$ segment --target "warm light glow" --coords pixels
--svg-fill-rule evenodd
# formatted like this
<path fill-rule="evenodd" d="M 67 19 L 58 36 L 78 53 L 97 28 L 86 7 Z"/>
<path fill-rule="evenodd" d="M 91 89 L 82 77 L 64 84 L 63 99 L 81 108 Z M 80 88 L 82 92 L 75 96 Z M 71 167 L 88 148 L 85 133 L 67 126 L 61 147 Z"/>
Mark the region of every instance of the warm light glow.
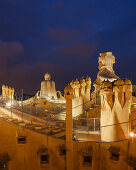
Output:
<path fill-rule="evenodd" d="M 130 136 L 133 137 L 135 136 L 133 132 L 130 132 Z"/>
<path fill-rule="evenodd" d="M 9 102 L 7 103 L 6 104 L 7 107 L 11 107 L 11 102 Z"/>

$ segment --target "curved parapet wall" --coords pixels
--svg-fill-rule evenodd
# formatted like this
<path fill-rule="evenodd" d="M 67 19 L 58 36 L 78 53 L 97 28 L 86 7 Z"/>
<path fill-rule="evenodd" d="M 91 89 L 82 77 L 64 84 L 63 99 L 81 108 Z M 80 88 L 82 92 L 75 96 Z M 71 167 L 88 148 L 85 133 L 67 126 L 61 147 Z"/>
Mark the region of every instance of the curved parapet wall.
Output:
<path fill-rule="evenodd" d="M 129 130 L 129 116 L 131 103 L 132 97 L 132 88 L 131 81 L 129 80 L 119 80 L 121 79 L 117 80 L 112 83 L 108 81 L 102 83 L 100 90 L 101 104 L 101 137 L 102 141 L 115 141 L 122 140 L 128 138 Z"/>

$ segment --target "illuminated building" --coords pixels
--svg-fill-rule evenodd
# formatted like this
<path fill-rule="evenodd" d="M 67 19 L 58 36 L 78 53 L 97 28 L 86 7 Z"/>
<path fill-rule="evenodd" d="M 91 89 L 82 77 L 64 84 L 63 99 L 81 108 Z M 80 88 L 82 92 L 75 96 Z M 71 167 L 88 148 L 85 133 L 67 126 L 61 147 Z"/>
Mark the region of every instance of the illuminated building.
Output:
<path fill-rule="evenodd" d="M 97 79 L 94 84 L 98 85 L 93 93 L 93 100 L 90 99 L 91 81 L 90 77 L 82 78 L 79 80 L 72 81 L 64 90 L 64 96 L 66 103 L 59 100 L 55 95 L 54 100 L 50 100 L 46 97 L 34 97 L 22 102 L 19 108 L 17 101 L 13 100 L 13 104 L 10 108 L 5 106 L 1 102 L 0 112 L 1 116 L 0 123 L 0 133 L 1 137 L 0 144 L 0 163 L 1 169 L 22 170 L 26 169 L 31 170 L 49 169 L 50 170 L 61 170 L 65 169 L 72 170 L 99 170 L 111 170 L 116 169 L 131 170 L 136 168 L 136 128 L 136 100 L 134 96 L 132 98 L 132 86 L 131 81 L 126 79 L 124 80 L 115 75 L 113 69 L 113 65 L 115 59 L 110 52 L 100 53 L 99 64 L 99 71 L 97 75 Z M 66 115 L 66 120 L 58 118 L 62 113 Z M 99 102 L 96 100 L 95 96 L 100 98 Z M 1 100 L 5 101 L 5 94 Z M 44 91 L 42 87 L 40 91 Z M 54 94 L 56 93 L 53 88 Z"/>

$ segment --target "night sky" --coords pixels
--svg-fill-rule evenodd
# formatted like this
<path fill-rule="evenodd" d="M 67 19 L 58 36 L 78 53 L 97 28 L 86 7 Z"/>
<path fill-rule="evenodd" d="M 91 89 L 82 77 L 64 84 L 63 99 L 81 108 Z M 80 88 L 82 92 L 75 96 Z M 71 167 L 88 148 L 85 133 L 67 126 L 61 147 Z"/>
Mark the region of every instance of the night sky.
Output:
<path fill-rule="evenodd" d="M 136 0 L 65 0 L 61 1 L 57 0 L 0 0 L 0 85 L 5 84 L 14 87 L 16 91 L 21 93 L 21 89 L 23 88 L 25 93 L 34 94 L 40 89 L 40 83 L 43 79 L 44 74 L 47 72 L 51 73 L 53 79 L 56 83 L 56 89 L 63 91 L 64 87 L 73 79 L 88 75 L 92 78 L 92 82 L 95 80 L 98 69 L 98 58 L 100 52 L 109 51 L 113 52 L 116 59 L 116 63 L 114 66 L 115 73 L 122 78 L 130 77 L 136 80 Z"/>

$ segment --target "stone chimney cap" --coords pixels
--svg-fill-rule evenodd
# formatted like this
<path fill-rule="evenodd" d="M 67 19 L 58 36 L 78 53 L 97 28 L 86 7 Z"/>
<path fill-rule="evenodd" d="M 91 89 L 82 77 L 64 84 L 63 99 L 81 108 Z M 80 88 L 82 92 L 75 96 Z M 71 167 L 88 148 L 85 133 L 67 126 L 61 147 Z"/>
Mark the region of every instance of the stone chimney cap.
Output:
<path fill-rule="evenodd" d="M 91 81 L 91 79 L 87 74 L 86 81 Z"/>
<path fill-rule="evenodd" d="M 51 75 L 47 72 L 44 76 L 45 80 L 50 80 L 51 79 Z"/>
<path fill-rule="evenodd" d="M 64 92 L 65 95 L 73 95 L 74 93 L 74 91 L 71 85 L 69 85 L 65 87 Z"/>

